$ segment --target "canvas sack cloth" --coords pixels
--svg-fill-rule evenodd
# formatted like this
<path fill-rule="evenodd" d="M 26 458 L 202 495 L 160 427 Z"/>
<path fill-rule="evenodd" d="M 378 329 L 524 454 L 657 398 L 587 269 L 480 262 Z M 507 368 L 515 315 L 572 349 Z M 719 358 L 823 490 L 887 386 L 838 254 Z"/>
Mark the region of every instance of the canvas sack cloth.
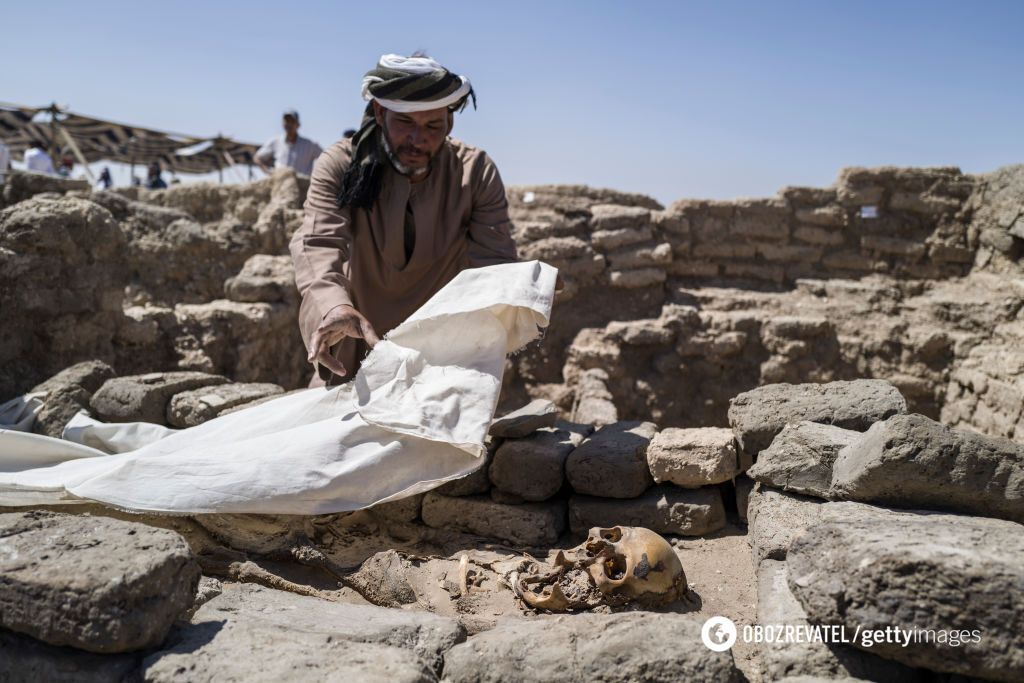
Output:
<path fill-rule="evenodd" d="M 174 513 L 239 513 L 322 514 L 353 510 L 423 492 L 476 469 L 484 452 L 484 440 L 496 407 L 506 355 L 530 343 L 549 322 L 557 270 L 533 260 L 465 270 L 381 341 L 369 355 L 353 382 L 339 387 L 308 389 L 212 420 L 190 429 L 174 430 L 141 423 L 103 424 L 81 413 L 69 424 L 61 440 L 7 428 L 0 430 L 0 506 L 92 500 L 126 510 Z"/>

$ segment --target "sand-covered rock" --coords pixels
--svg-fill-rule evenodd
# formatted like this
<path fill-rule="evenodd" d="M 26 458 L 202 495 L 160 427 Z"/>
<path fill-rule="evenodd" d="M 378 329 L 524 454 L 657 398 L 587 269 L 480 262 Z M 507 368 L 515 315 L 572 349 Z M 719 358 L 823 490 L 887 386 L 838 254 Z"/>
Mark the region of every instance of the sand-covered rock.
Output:
<path fill-rule="evenodd" d="M 767 448 L 787 423 L 806 421 L 828 424 L 850 430 L 865 431 L 873 424 L 894 415 L 906 413 L 906 401 L 894 386 L 882 380 L 854 380 L 817 384 L 770 384 L 738 395 L 730 402 L 729 421 L 741 448 L 753 456 Z"/>
<path fill-rule="evenodd" d="M 1004 438 L 984 436 L 970 431 L 952 429 L 920 415 L 899 415 L 877 424 L 841 451 L 833 466 L 831 496 L 838 498 L 895 506 L 954 511 L 1024 522 L 1024 446 Z"/>
<path fill-rule="evenodd" d="M 444 680 L 454 683 L 496 683 L 513 680 L 525 683 L 557 681 L 572 683 L 645 681 L 649 683 L 674 683 L 678 681 L 719 681 L 723 683 L 744 681 L 729 652 L 716 653 L 701 645 L 701 619 L 689 615 L 645 613 L 563 616 L 555 618 L 505 621 L 492 630 L 477 635 L 452 649 L 445 659 Z"/>
<path fill-rule="evenodd" d="M 638 496 L 653 484 L 646 457 L 647 447 L 658 428 L 651 422 L 620 422 L 603 427 L 590 436 L 571 453 L 566 463 L 566 475 L 573 489 L 579 494 L 615 498 L 630 498 Z"/>
<path fill-rule="evenodd" d="M 729 481 L 739 473 L 739 463 L 732 431 L 725 428 L 708 427 L 687 429 L 668 428 L 661 431 L 653 438 L 647 450 L 647 460 L 652 474 L 657 484 L 666 482 L 692 488 Z"/>
<path fill-rule="evenodd" d="M 747 472 L 748 476 L 765 484 L 791 492 L 828 498 L 831 485 L 833 464 L 840 451 L 861 436 L 859 432 L 813 422 L 799 422 L 787 426 L 775 437 L 770 446 L 759 453 L 757 461 Z"/>
<path fill-rule="evenodd" d="M 200 388 L 223 384 L 228 381 L 226 377 L 198 372 L 178 371 L 162 373 L 150 373 L 142 375 L 120 377 L 109 380 L 93 395 L 90 404 L 97 417 L 108 422 L 126 422 L 139 421 L 166 424 L 168 408 L 171 400 L 176 394 Z"/>
<path fill-rule="evenodd" d="M 825 503 L 820 520 L 792 542 L 787 559 L 789 585 L 813 623 L 846 625 L 848 631 L 882 631 L 896 627 L 904 631 L 899 640 L 886 636 L 853 643 L 858 647 L 908 665 L 1000 681 L 1016 681 L 1024 677 L 1024 526 L 1009 521 L 934 513 L 894 511 L 853 502 Z"/>
<path fill-rule="evenodd" d="M 720 492 L 714 487 L 695 489 L 686 489 L 669 485 L 661 485 L 650 488 L 638 498 L 616 499 L 576 495 L 569 499 L 569 519 L 570 529 L 575 532 L 585 531 L 595 526 L 606 527 L 621 525 L 644 527 L 663 534 L 695 536 L 713 533 L 726 525 L 726 515 Z"/>
<path fill-rule="evenodd" d="M 69 646 L 96 653 L 119 653 L 156 646 L 162 642 L 174 621 L 192 604 L 201 571 L 184 539 L 175 532 L 109 518 L 34 512 L 0 514 L 0 626 L 57 646 Z"/>
<path fill-rule="evenodd" d="M 446 650 L 465 639 L 465 632 L 455 620 L 426 613 L 330 602 L 247 584 L 233 585 L 198 609 L 190 623 L 178 626 L 163 650 L 148 657 L 143 664 L 144 679 L 152 682 L 179 681 L 184 670 L 189 680 L 201 681 L 242 680 L 282 680 L 297 677 L 325 680 L 434 682 Z"/>

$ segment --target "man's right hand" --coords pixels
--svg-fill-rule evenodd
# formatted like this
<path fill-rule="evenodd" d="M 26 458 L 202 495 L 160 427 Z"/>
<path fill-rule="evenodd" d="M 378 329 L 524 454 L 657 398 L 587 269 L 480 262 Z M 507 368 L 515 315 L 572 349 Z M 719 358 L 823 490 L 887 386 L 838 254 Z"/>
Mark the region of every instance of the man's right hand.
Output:
<path fill-rule="evenodd" d="M 329 311 L 324 317 L 320 325 L 313 333 L 310 346 L 311 350 L 307 360 L 313 364 L 320 363 L 338 376 L 345 376 L 347 371 L 343 364 L 331 355 L 330 348 L 346 337 L 363 338 L 369 347 L 373 348 L 379 339 L 370 322 L 351 305 L 339 305 Z"/>

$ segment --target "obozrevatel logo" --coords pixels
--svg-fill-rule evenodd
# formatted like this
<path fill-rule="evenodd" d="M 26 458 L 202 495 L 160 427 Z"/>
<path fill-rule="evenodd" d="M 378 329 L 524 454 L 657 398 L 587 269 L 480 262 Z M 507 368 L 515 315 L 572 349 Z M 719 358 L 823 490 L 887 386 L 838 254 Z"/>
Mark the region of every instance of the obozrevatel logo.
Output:
<path fill-rule="evenodd" d="M 732 647 L 737 638 L 737 627 L 729 618 L 722 616 L 715 616 L 708 619 L 703 625 L 701 635 L 703 643 L 711 650 L 717 652 L 723 652 Z"/>

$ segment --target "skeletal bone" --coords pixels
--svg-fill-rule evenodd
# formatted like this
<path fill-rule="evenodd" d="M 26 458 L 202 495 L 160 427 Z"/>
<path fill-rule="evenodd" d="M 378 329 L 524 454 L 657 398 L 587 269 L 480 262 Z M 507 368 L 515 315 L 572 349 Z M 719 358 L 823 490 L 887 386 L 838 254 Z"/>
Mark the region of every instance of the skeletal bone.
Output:
<path fill-rule="evenodd" d="M 685 574 L 678 557 L 665 539 L 650 530 L 636 527 L 595 528 L 583 544 L 567 551 L 559 551 L 550 565 L 530 558 L 524 561 L 514 582 L 516 594 L 530 607 L 558 612 L 593 608 L 601 604 L 618 605 L 636 601 L 649 605 L 667 604 L 683 597 L 687 590 Z"/>

